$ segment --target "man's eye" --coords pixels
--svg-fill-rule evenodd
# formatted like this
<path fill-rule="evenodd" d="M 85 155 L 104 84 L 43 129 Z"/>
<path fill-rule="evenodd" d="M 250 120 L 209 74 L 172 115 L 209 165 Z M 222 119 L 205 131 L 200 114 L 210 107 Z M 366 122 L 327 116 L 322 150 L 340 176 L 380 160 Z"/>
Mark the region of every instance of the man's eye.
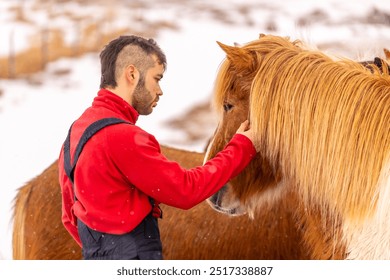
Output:
<path fill-rule="evenodd" d="M 225 103 L 223 106 L 225 112 L 226 112 L 230 111 L 233 107 L 234 106 L 228 103 Z"/>

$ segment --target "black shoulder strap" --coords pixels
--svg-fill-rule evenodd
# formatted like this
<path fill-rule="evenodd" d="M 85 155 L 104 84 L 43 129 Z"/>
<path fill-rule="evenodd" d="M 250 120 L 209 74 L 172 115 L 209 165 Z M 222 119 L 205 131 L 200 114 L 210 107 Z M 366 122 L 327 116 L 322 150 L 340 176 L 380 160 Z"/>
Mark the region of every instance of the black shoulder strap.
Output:
<path fill-rule="evenodd" d="M 67 175 L 73 184 L 74 178 L 74 171 L 79 157 L 84 147 L 84 146 L 91 137 L 100 130 L 107 126 L 122 123 L 133 124 L 129 122 L 118 118 L 103 118 L 89 125 L 82 135 L 76 147 L 75 153 L 74 155 L 73 164 L 71 164 L 70 145 L 70 139 L 71 131 L 73 124 L 71 126 L 68 132 L 67 138 L 64 143 L 64 165 L 65 171 Z"/>

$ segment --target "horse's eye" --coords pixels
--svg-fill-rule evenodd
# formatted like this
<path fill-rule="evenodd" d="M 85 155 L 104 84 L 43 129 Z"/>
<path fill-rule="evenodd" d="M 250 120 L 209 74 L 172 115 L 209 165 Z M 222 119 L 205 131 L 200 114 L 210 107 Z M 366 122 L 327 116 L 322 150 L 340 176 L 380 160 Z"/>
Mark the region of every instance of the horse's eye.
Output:
<path fill-rule="evenodd" d="M 225 103 L 223 106 L 225 112 L 226 112 L 230 111 L 233 107 L 234 106 L 228 103 Z"/>

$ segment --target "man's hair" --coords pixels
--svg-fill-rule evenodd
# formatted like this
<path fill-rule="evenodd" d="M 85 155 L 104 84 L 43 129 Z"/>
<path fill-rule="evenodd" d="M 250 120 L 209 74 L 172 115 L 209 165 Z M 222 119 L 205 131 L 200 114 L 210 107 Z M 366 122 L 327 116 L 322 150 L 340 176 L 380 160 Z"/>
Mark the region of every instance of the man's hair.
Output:
<path fill-rule="evenodd" d="M 117 85 L 117 79 L 128 65 L 133 64 L 140 72 L 142 77 L 147 69 L 154 66 L 153 54 L 157 57 L 158 63 L 162 64 L 165 70 L 167 64 L 165 55 L 156 42 L 152 39 L 147 39 L 133 35 L 129 36 L 121 36 L 118 38 L 113 40 L 108 44 L 104 48 L 100 54 L 101 68 L 101 79 L 100 88 L 110 87 L 115 88 Z"/>

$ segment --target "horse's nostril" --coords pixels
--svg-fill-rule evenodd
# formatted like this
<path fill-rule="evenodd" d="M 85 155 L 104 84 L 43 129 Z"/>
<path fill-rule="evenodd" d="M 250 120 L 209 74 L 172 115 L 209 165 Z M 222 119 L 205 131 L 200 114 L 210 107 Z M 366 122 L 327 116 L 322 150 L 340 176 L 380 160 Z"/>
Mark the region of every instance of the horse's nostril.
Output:
<path fill-rule="evenodd" d="M 210 201 L 212 205 L 217 206 L 219 206 L 217 207 L 221 206 L 221 200 L 219 196 L 219 195 L 218 191 L 217 193 L 213 195 L 209 198 L 209 202 Z"/>
<path fill-rule="evenodd" d="M 217 195 L 216 194 L 212 195 L 212 196 L 208 198 L 208 200 L 212 205 L 216 205 L 217 197 Z"/>
<path fill-rule="evenodd" d="M 220 207 L 222 206 L 222 202 L 224 194 L 227 192 L 227 185 L 224 185 L 220 190 L 209 198 L 209 201 L 214 205 Z"/>

